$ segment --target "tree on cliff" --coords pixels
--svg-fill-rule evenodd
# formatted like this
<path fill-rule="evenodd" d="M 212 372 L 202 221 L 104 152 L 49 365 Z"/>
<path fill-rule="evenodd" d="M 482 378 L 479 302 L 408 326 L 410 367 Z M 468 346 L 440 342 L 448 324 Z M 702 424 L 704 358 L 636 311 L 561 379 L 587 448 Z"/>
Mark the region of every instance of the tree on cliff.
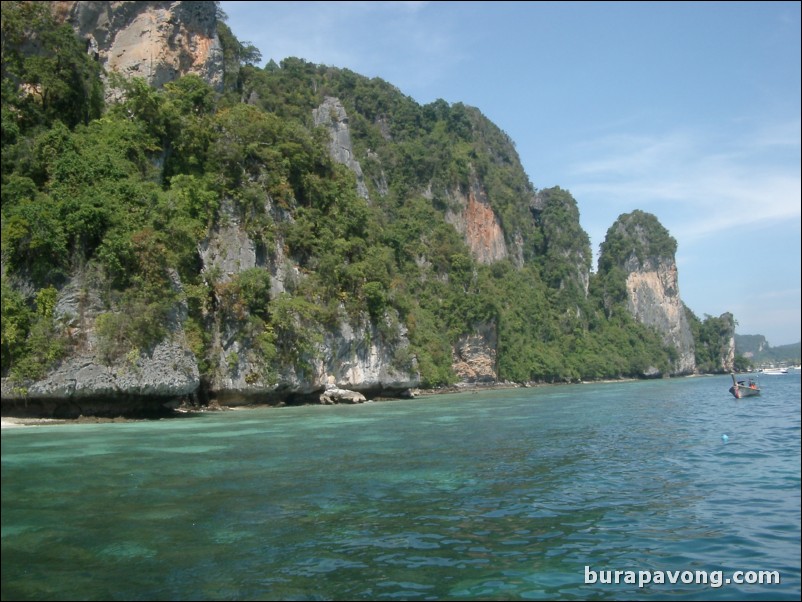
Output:
<path fill-rule="evenodd" d="M 18 131 L 23 133 L 36 126 L 47 126 L 60 119 L 70 128 L 80 123 L 87 124 L 92 119 L 99 117 L 103 107 L 103 90 L 100 78 L 100 66 L 87 51 L 86 44 L 77 38 L 69 24 L 59 24 L 53 16 L 48 3 L 12 1 L 2 3 L 2 51 L 3 131 L 3 138 Z"/>

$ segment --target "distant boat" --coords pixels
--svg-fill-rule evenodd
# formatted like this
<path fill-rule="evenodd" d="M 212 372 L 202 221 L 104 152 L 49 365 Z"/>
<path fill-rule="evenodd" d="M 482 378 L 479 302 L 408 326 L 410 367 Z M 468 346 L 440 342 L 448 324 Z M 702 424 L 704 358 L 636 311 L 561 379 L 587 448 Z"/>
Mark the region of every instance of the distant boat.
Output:
<path fill-rule="evenodd" d="M 759 370 L 759 374 L 769 375 L 773 375 L 788 374 L 788 368 L 768 368 Z"/>
<path fill-rule="evenodd" d="M 760 395 L 760 389 L 755 379 L 749 378 L 745 381 L 737 381 L 735 374 L 731 374 L 733 382 L 733 386 L 728 390 L 737 400 L 745 397 L 758 396 Z"/>

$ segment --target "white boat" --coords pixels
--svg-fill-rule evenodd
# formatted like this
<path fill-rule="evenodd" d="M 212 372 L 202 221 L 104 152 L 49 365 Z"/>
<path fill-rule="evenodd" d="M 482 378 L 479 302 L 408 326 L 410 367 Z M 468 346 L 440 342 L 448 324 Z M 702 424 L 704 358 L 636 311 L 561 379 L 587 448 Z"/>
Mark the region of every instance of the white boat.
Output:
<path fill-rule="evenodd" d="M 773 375 L 788 374 L 788 368 L 768 368 L 759 370 L 759 373 L 765 375 Z"/>

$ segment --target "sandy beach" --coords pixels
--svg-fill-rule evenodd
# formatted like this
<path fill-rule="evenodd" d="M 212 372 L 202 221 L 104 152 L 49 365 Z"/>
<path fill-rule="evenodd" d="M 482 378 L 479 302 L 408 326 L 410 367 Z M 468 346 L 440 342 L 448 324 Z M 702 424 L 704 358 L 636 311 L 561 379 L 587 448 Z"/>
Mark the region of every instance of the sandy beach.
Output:
<path fill-rule="evenodd" d="M 55 424 L 69 422 L 65 420 L 41 418 L 26 418 L 6 417 L 2 417 L 0 424 L 0 428 L 4 429 L 40 425 Z"/>

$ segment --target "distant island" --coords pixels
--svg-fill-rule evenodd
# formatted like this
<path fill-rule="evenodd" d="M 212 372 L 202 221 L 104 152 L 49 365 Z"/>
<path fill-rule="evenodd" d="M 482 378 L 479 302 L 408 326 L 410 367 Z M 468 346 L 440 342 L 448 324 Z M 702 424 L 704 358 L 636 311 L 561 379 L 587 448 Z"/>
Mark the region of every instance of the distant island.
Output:
<path fill-rule="evenodd" d="M 793 344 L 772 347 L 763 335 L 745 335 L 735 334 L 736 353 L 746 359 L 755 367 L 774 365 L 799 365 L 802 354 L 800 342 Z"/>

